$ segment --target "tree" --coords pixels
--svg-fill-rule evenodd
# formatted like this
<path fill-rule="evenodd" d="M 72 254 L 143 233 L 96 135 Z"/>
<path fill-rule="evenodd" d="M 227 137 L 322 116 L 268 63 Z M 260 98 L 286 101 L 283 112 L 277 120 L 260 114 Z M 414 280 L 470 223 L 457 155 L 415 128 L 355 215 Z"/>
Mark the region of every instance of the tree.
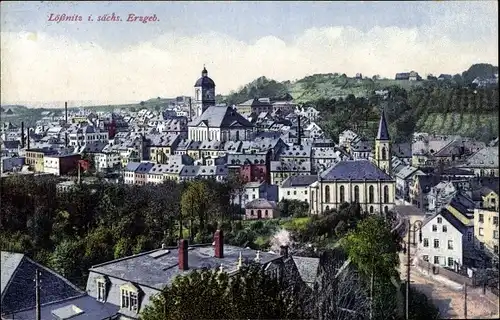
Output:
<path fill-rule="evenodd" d="M 204 319 L 293 319 L 302 318 L 299 307 L 292 298 L 291 293 L 286 292 L 284 284 L 266 274 L 260 265 L 243 266 L 238 273 L 230 277 L 227 273 L 216 270 L 195 270 L 188 275 L 177 277 L 170 286 L 166 287 L 162 293 L 152 298 L 152 303 L 146 307 L 139 317 L 143 320 L 164 319 L 186 320 L 199 318 L 202 314 Z"/>
<path fill-rule="evenodd" d="M 143 102 L 142 100 L 140 103 L 141 106 L 144 106 L 145 104 L 144 100 Z"/>
<path fill-rule="evenodd" d="M 193 230 L 194 226 L 194 222 L 198 222 L 199 231 L 201 232 L 205 231 L 205 224 L 208 218 L 208 214 L 213 202 L 212 194 L 208 188 L 206 182 L 202 180 L 198 180 L 190 183 L 182 195 L 181 202 L 181 209 L 183 217 L 188 218 L 191 224 L 190 233 L 191 231 L 191 240 L 196 232 Z"/>
<path fill-rule="evenodd" d="M 381 290 L 391 287 L 390 283 L 395 278 L 399 279 L 399 275 L 396 269 L 399 263 L 399 259 L 397 251 L 397 245 L 394 241 L 394 238 L 389 225 L 382 217 L 373 215 L 360 222 L 355 230 L 348 233 L 341 243 L 351 260 L 360 272 L 370 283 L 370 289 L 371 305 L 370 318 L 373 318 L 376 304 L 378 304 L 373 295 L 377 292 L 379 297 L 382 296 Z M 377 284 L 384 284 L 375 288 L 375 282 L 377 279 Z M 377 311 L 381 309 L 377 308 Z"/>

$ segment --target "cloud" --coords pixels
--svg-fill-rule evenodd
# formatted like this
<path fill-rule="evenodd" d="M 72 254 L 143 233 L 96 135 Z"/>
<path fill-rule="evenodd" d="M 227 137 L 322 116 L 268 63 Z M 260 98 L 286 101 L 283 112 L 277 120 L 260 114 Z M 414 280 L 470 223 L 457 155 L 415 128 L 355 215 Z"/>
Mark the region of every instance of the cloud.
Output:
<path fill-rule="evenodd" d="M 192 94 L 194 83 L 197 79 L 204 63 L 217 85 L 217 92 L 225 94 L 263 75 L 280 81 L 298 79 L 310 74 L 337 72 L 352 75 L 358 72 L 368 75 L 378 74 L 392 78 L 396 72 L 415 70 L 424 75 L 428 73 L 460 73 L 477 62 L 496 63 L 498 59 L 498 6 L 495 2 L 480 14 L 483 18 L 462 13 L 472 9 L 465 4 L 458 13 L 445 11 L 430 24 L 421 28 L 376 27 L 364 32 L 352 27 L 337 26 L 309 29 L 287 42 L 273 36 L 266 36 L 252 43 L 240 41 L 223 34 L 211 32 L 193 37 L 180 37 L 173 33 L 168 33 L 154 40 L 116 50 L 107 50 L 95 43 L 87 42 L 80 43 L 68 37 L 55 36 L 44 33 L 1 33 L 1 85 L 2 102 L 29 101 L 95 100 L 115 102 L 122 101 L 139 101 L 158 96 L 167 97 Z"/>

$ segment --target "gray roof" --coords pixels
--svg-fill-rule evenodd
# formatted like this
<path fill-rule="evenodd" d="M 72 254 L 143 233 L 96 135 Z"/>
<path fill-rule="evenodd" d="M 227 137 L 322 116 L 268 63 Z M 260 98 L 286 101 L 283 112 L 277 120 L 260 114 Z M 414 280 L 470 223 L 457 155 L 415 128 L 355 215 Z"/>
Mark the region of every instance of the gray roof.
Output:
<path fill-rule="evenodd" d="M 171 283 L 177 275 L 183 275 L 188 274 L 195 269 L 199 270 L 204 268 L 213 269 L 219 268 L 222 263 L 225 270 L 231 271 L 236 269 L 240 252 L 241 252 L 243 260 L 254 260 L 258 251 L 224 244 L 224 258 L 216 258 L 214 255 L 214 247 L 211 245 L 201 245 L 189 247 L 188 254 L 188 260 L 189 270 L 184 271 L 178 269 L 178 248 L 174 247 L 165 249 L 159 249 L 139 254 L 97 265 L 92 267 L 89 271 L 128 281 L 160 290 Z M 274 260 L 282 258 L 277 254 L 262 252 L 260 254 L 261 263 L 265 264 Z M 163 254 L 155 258 L 153 253 L 164 250 Z"/>
<path fill-rule="evenodd" d="M 316 281 L 318 275 L 318 271 L 320 260 L 319 258 L 292 256 L 293 260 L 302 279 L 309 287 L 313 287 Z"/>
<path fill-rule="evenodd" d="M 41 304 L 44 304 L 83 295 L 85 293 L 53 271 L 35 262 L 27 257 L 23 254 L 1 251 L 1 278 L 2 289 L 1 296 L 2 314 L 14 312 L 35 307 L 35 286 L 34 279 L 37 268 L 40 273 L 40 279 L 42 284 L 40 290 Z"/>
<path fill-rule="evenodd" d="M 275 172 L 283 171 L 286 172 L 310 172 L 311 170 L 311 162 L 309 161 L 298 162 L 296 161 L 271 161 L 270 166 L 270 171 Z"/>
<path fill-rule="evenodd" d="M 346 161 L 341 161 L 335 164 L 321 174 L 321 178 L 326 181 L 347 180 L 376 180 L 393 181 L 392 177 L 387 174 L 379 168 L 374 164 L 368 160 L 344 160 Z"/>
<path fill-rule="evenodd" d="M 223 165 L 210 166 L 194 165 L 185 165 L 180 173 L 181 176 L 225 176 L 229 173 L 228 172 L 227 166 Z"/>
<path fill-rule="evenodd" d="M 401 158 L 411 158 L 412 156 L 412 147 L 411 143 L 401 143 L 397 144 L 394 144 L 391 149 L 392 153 L 392 155 Z"/>
<path fill-rule="evenodd" d="M 137 170 L 141 163 L 137 162 L 128 162 L 127 167 L 126 165 L 125 171 L 134 172 Z"/>
<path fill-rule="evenodd" d="M 233 165 L 233 166 L 237 165 L 254 164 L 265 164 L 266 162 L 266 154 L 262 153 L 246 154 L 231 154 L 231 153 L 227 155 L 227 161 L 228 165 Z"/>
<path fill-rule="evenodd" d="M 54 314 L 58 314 L 61 315 L 62 311 L 66 309 L 65 315 L 69 315 L 68 311 L 68 307 L 74 306 L 83 311 L 81 314 L 71 317 L 72 320 L 101 320 L 108 319 L 118 313 L 119 307 L 110 303 L 103 303 L 96 300 L 95 298 L 88 295 L 84 295 L 79 297 L 66 300 L 59 302 L 41 306 L 41 320 L 55 320 Z M 35 318 L 35 309 L 31 309 L 15 314 L 15 319 L 22 320 L 31 320 Z M 59 318 L 62 319 L 69 319 L 67 318 Z"/>
<path fill-rule="evenodd" d="M 319 176 L 315 175 L 300 175 L 298 176 L 291 176 L 286 179 L 283 181 L 282 186 L 283 188 L 292 187 L 304 186 L 308 186 L 317 181 Z"/>
<path fill-rule="evenodd" d="M 489 168 L 499 168 L 499 162 L 498 155 L 499 147 L 486 147 L 473 154 L 467 161 L 466 167 L 471 167 L 482 168 L 480 167 Z"/>
<path fill-rule="evenodd" d="M 281 151 L 280 156 L 283 157 L 304 158 L 310 158 L 311 156 L 312 148 L 309 144 L 305 146 L 301 145 L 299 146 L 287 146 Z"/>
<path fill-rule="evenodd" d="M 203 112 L 203 114 L 195 119 L 189 123 L 189 126 L 199 126 L 202 122 L 206 125 L 213 128 L 225 127 L 226 128 L 239 125 L 243 127 L 250 128 L 254 126 L 244 117 L 232 108 L 230 107 L 221 107 L 211 106 Z"/>
<path fill-rule="evenodd" d="M 413 167 L 409 165 L 405 166 L 401 169 L 401 170 L 396 173 L 396 177 L 397 177 L 404 180 L 405 179 L 406 179 L 418 170 L 418 168 Z"/>
<path fill-rule="evenodd" d="M 259 198 L 260 199 L 255 199 L 249 202 L 245 205 L 245 208 L 250 209 L 277 209 L 277 205 L 276 202 L 265 199 Z"/>

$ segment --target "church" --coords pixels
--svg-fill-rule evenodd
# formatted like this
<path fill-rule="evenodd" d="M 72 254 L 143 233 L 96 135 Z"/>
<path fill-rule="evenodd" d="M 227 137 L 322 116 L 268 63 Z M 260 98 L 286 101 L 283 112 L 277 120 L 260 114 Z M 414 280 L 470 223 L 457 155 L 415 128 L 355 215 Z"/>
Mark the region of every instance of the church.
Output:
<path fill-rule="evenodd" d="M 247 140 L 251 138 L 254 126 L 244 117 L 231 107 L 223 106 L 216 106 L 215 99 L 215 83 L 208 75 L 208 70 L 204 67 L 202 71 L 201 76 L 196 82 L 194 86 L 195 93 L 194 97 L 194 107 L 197 116 L 188 123 L 188 139 L 199 141 L 203 140 L 218 141 L 231 141 Z"/>
<path fill-rule="evenodd" d="M 311 212 L 314 214 L 321 214 L 331 209 L 338 209 L 344 202 L 356 202 L 360 204 L 362 210 L 369 213 L 387 213 L 394 208 L 395 202 L 395 182 L 394 178 L 390 176 L 391 168 L 390 153 L 391 155 L 391 141 L 389 135 L 388 128 L 384 112 L 382 112 L 379 124 L 378 132 L 375 141 L 375 148 L 374 157 L 369 160 L 364 159 L 358 160 L 345 160 L 337 163 L 318 175 L 318 180 L 310 186 L 310 196 Z"/>

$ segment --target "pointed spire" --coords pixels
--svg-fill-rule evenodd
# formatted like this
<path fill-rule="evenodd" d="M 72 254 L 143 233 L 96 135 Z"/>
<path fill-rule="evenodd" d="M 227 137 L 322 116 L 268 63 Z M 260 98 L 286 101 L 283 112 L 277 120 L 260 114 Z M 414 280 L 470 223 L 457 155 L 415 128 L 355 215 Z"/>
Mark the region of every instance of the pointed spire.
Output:
<path fill-rule="evenodd" d="M 382 112 L 379 124 L 378 133 L 376 139 L 377 140 L 390 140 L 387 124 L 385 116 L 385 109 L 383 109 Z"/>
<path fill-rule="evenodd" d="M 202 73 L 202 77 L 204 77 L 208 75 L 208 72 L 205 66 L 205 65 L 204 63 Z"/>

